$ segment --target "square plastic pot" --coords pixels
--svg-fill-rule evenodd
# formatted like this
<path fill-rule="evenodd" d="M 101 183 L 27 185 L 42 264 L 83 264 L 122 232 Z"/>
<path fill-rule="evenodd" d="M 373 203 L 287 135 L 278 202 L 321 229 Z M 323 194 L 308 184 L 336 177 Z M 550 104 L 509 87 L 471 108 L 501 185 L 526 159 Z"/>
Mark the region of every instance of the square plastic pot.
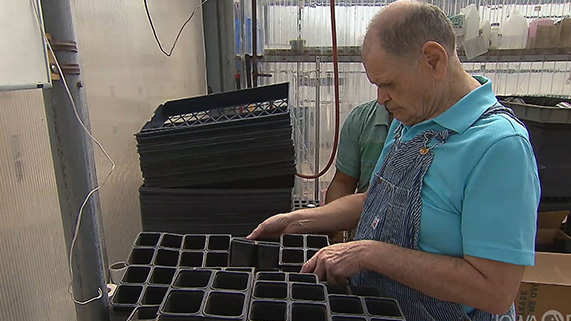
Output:
<path fill-rule="evenodd" d="M 141 302 L 142 305 L 148 305 L 159 306 L 162 302 L 168 290 L 168 287 L 164 286 L 147 286 L 144 291 L 144 293 Z"/>
<path fill-rule="evenodd" d="M 318 282 L 317 275 L 313 274 L 305 273 L 289 273 L 288 276 L 288 281 L 291 282 L 304 283 L 308 283 L 317 284 Z"/>
<path fill-rule="evenodd" d="M 364 315 L 364 310 L 360 298 L 356 296 L 349 296 L 333 295 L 329 295 L 329 303 L 332 313 L 339 313 L 355 315 Z"/>
<path fill-rule="evenodd" d="M 171 314 L 197 314 L 201 309 L 203 299 L 205 295 L 205 291 L 195 290 L 174 290 L 169 292 L 165 302 L 161 310 L 162 313 Z"/>
<path fill-rule="evenodd" d="M 257 262 L 256 267 L 260 270 L 267 270 L 276 269 L 279 265 L 279 251 L 280 247 L 278 243 L 275 243 L 259 241 L 257 247 Z"/>
<path fill-rule="evenodd" d="M 304 249 L 287 248 L 282 248 L 281 251 L 280 264 L 284 265 L 291 264 L 303 264 L 305 261 Z"/>
<path fill-rule="evenodd" d="M 280 242 L 282 247 L 301 248 L 305 247 L 304 246 L 304 235 L 298 234 L 285 234 L 281 236 L 281 238 Z"/>
<path fill-rule="evenodd" d="M 231 247 L 230 266 L 239 267 L 255 267 L 257 263 L 257 256 L 256 258 L 257 250 L 257 246 L 255 241 L 247 240 L 245 239 L 233 238 L 231 242 Z"/>
<path fill-rule="evenodd" d="M 280 301 L 257 301 L 252 302 L 250 310 L 249 317 L 249 321 L 287 321 L 287 303 Z"/>
<path fill-rule="evenodd" d="M 122 280 L 122 283 L 129 283 L 140 284 L 145 283 L 150 273 L 151 269 L 151 267 L 147 266 L 140 266 L 130 265 L 132 266 L 128 266 Z"/>
<path fill-rule="evenodd" d="M 217 289 L 234 290 L 243 291 L 247 290 L 248 286 L 250 282 L 250 273 L 235 272 L 223 271 L 218 271 L 215 275 L 212 287 Z"/>
<path fill-rule="evenodd" d="M 140 296 L 143 291 L 143 285 L 119 285 L 114 295 L 113 300 L 114 305 L 128 305 L 135 306 L 139 301 Z"/>
<path fill-rule="evenodd" d="M 208 267 L 227 267 L 228 265 L 228 261 L 229 257 L 228 252 L 207 252 L 206 255 L 206 259 L 205 266 Z"/>
<path fill-rule="evenodd" d="M 318 284 L 295 283 L 291 285 L 292 289 L 292 299 L 294 300 L 317 301 L 322 302 L 326 300 L 326 293 L 324 285 Z"/>
<path fill-rule="evenodd" d="M 280 272 L 258 272 L 256 276 L 257 280 L 276 281 L 286 281 L 286 273 Z"/>
<path fill-rule="evenodd" d="M 160 284 L 164 285 L 165 284 L 167 285 L 171 283 L 175 274 L 176 270 L 175 268 L 159 267 L 154 267 L 150 277 L 149 282 L 151 284 Z"/>
<path fill-rule="evenodd" d="M 306 243 L 305 246 L 306 248 L 321 249 L 321 248 L 329 246 L 329 240 L 327 236 L 323 235 L 306 235 L 305 238 Z"/>
<path fill-rule="evenodd" d="M 378 298 L 371 298 L 369 297 L 364 299 L 367 310 L 370 316 L 381 317 L 402 317 L 403 315 L 401 310 L 396 301 L 392 299 Z"/>
<path fill-rule="evenodd" d="M 216 316 L 236 317 L 240 317 L 244 315 L 246 296 L 245 294 L 236 292 L 224 292 L 214 291 L 209 294 L 207 303 L 206 304 L 205 314 Z"/>
<path fill-rule="evenodd" d="M 144 232 L 139 234 L 135 243 L 135 246 L 144 247 L 155 247 L 158 243 L 161 236 L 161 234 L 159 233 L 150 233 Z"/>
<path fill-rule="evenodd" d="M 286 265 L 282 265 L 280 269 L 284 272 L 294 273 L 298 273 L 301 271 L 302 265 L 303 264 L 290 264 Z"/>
<path fill-rule="evenodd" d="M 266 281 L 259 281 L 255 283 L 253 296 L 257 298 L 268 299 L 288 299 L 288 283 L 276 281 L 272 282 Z"/>
<path fill-rule="evenodd" d="M 184 237 L 183 249 L 188 250 L 203 250 L 205 249 L 206 241 L 206 236 L 204 235 L 195 235 L 189 234 Z"/>
<path fill-rule="evenodd" d="M 178 265 L 179 255 L 179 251 L 172 250 L 168 249 L 164 249 L 160 248 L 162 249 L 158 249 L 154 262 L 155 265 L 162 266 L 168 266 L 175 267 Z"/>
<path fill-rule="evenodd" d="M 325 304 L 302 303 L 298 303 L 294 302 L 291 306 L 292 306 L 291 319 L 293 321 L 328 321 L 328 314 L 327 309 Z"/>
<path fill-rule="evenodd" d="M 160 246 L 163 247 L 176 249 L 180 249 L 182 244 L 183 239 L 183 235 L 173 234 L 164 234 L 161 241 Z"/>
<path fill-rule="evenodd" d="M 128 263 L 134 265 L 148 265 L 152 263 L 153 257 L 155 253 L 155 249 L 153 248 L 133 248 Z"/>
<path fill-rule="evenodd" d="M 182 288 L 204 288 L 209 285 L 211 276 L 213 272 L 208 270 L 180 270 L 177 275 L 175 282 L 173 283 L 173 287 Z"/>
<path fill-rule="evenodd" d="M 228 251 L 230 248 L 230 242 L 231 236 L 229 235 L 209 235 L 208 238 L 208 245 L 207 249 L 213 251 L 211 250 L 218 251 Z"/>
<path fill-rule="evenodd" d="M 179 266 L 180 267 L 202 267 L 204 263 L 204 252 L 202 251 L 183 251 L 180 257 Z"/>

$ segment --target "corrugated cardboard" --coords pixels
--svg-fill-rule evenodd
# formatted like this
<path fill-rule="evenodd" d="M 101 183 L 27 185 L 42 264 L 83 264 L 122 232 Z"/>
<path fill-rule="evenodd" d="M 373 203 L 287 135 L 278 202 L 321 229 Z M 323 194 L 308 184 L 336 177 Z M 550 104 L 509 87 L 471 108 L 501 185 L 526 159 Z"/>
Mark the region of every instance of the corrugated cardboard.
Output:
<path fill-rule="evenodd" d="M 566 254 L 546 253 L 538 252 L 536 255 L 536 266 L 526 268 L 520 288 L 519 294 L 516 300 L 516 306 L 521 320 L 553 321 L 564 321 L 571 320 L 571 254 Z"/>
<path fill-rule="evenodd" d="M 563 221 L 569 213 L 569 211 L 559 211 L 555 212 L 542 212 L 538 213 L 537 232 L 536 243 L 542 245 L 549 244 L 553 244 L 554 240 L 561 237 L 560 227 Z"/>

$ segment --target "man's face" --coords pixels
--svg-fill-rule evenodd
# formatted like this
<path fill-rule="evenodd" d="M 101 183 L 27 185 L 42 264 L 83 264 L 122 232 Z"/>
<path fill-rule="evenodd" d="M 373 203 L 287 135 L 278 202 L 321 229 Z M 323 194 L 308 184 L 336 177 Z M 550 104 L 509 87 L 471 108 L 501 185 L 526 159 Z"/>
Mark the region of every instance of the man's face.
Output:
<path fill-rule="evenodd" d="M 377 100 L 380 104 L 384 104 L 389 112 L 397 119 L 406 125 L 411 126 L 428 119 L 434 104 L 434 81 L 429 75 L 428 70 L 422 67 L 418 59 L 407 57 L 400 57 L 387 53 L 377 45 L 373 44 L 368 46 L 364 54 L 364 65 L 369 81 L 377 86 Z"/>

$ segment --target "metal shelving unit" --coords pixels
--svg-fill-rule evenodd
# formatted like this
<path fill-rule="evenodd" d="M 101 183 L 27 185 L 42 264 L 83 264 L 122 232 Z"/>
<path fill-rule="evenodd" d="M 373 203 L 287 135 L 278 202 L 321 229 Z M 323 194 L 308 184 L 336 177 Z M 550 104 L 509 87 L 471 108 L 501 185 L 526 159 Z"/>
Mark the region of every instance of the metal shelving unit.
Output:
<path fill-rule="evenodd" d="M 469 61 L 460 49 L 458 52 L 459 57 L 462 62 L 474 63 L 477 62 L 546 62 L 571 61 L 571 48 L 551 48 L 547 49 L 530 49 L 508 50 L 491 50 L 486 53 Z M 265 49 L 262 62 L 289 62 L 293 63 L 302 62 L 313 62 L 320 61 L 326 63 L 334 61 L 331 47 L 307 47 L 302 51 L 287 49 Z M 347 47 L 340 47 L 338 51 L 339 63 L 361 63 L 362 59 L 361 48 L 357 46 L 349 46 Z"/>

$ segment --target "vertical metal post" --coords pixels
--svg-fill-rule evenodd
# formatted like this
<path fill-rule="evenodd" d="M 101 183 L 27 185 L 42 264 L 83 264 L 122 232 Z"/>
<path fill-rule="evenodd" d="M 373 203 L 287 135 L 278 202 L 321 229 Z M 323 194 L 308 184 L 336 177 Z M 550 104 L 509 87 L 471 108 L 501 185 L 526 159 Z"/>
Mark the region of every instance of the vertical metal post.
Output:
<path fill-rule="evenodd" d="M 252 74 L 253 82 L 253 87 L 257 87 L 258 83 L 258 65 L 257 44 L 257 37 L 258 39 L 257 30 L 258 32 L 257 25 L 257 0 L 252 0 L 252 50 L 253 76 Z"/>
<path fill-rule="evenodd" d="M 224 92 L 236 89 L 235 82 L 235 76 L 237 72 L 236 55 L 236 40 L 234 14 L 234 5 L 233 0 L 223 0 L 219 1 L 210 1 L 205 3 L 202 8 L 203 16 L 210 19 L 203 19 L 203 23 L 206 57 L 206 66 L 208 86 L 215 92 Z"/>
<path fill-rule="evenodd" d="M 315 136 L 315 173 L 319 173 L 320 169 L 320 105 L 321 74 L 320 69 L 320 58 L 316 57 L 316 80 L 315 88 L 316 90 L 315 101 L 316 99 L 314 116 Z M 320 178 L 316 178 L 314 184 L 315 184 L 314 199 L 315 201 L 319 202 L 320 196 Z"/>
<path fill-rule="evenodd" d="M 53 88 L 43 90 L 46 117 L 50 140 L 65 239 L 69 251 L 77 221 L 79 209 L 85 197 L 97 184 L 95 165 L 92 143 L 81 127 L 76 118 L 70 101 L 62 81 L 54 81 Z M 108 298 L 106 288 L 106 254 L 104 244 L 99 199 L 96 192 L 85 207 L 73 255 L 73 268 L 72 287 L 76 300 L 83 301 L 97 296 L 100 288 L 103 294 L 101 298 L 85 305 L 75 304 L 77 320 L 109 320 Z M 42 0 L 42 6 L 46 32 L 51 34 L 57 59 L 62 66 L 79 114 L 86 126 L 90 127 L 84 87 L 81 77 L 79 57 L 77 51 L 71 5 L 69 0 Z"/>

